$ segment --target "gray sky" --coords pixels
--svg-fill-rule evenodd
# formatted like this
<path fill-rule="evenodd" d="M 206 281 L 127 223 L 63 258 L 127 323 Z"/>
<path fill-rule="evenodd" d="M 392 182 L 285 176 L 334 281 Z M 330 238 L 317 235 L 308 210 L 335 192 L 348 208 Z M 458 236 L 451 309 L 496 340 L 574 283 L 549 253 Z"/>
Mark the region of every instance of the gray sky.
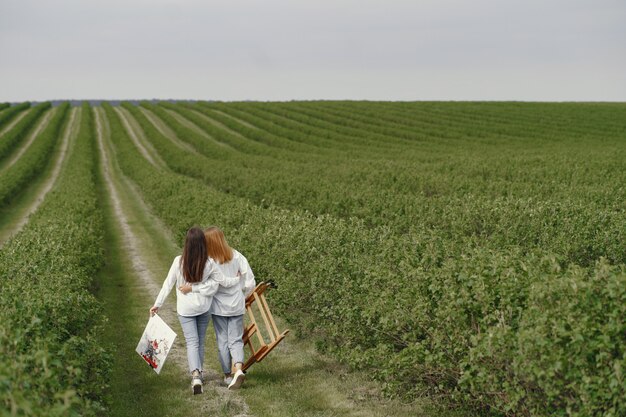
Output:
<path fill-rule="evenodd" d="M 473 100 L 626 101 L 626 0 L 611 0 L 211 0 L 0 0 L 0 101 L 87 98 L 174 98 L 235 100 L 346 99 L 407 100 Z"/>

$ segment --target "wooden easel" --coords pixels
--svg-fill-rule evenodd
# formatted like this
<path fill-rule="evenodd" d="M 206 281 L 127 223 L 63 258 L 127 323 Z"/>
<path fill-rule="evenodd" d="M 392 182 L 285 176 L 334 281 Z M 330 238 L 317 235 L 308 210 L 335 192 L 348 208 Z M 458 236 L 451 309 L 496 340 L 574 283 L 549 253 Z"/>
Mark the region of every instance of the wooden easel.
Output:
<path fill-rule="evenodd" d="M 272 281 L 266 282 L 265 281 L 258 284 L 252 293 L 246 299 L 246 309 L 250 322 L 245 328 L 243 338 L 244 346 L 248 346 L 251 352 L 251 355 L 241 368 L 244 371 L 255 363 L 263 360 L 285 337 L 289 331 L 288 329 L 280 333 L 277 327 L 264 295 L 269 288 L 277 288 Z M 261 314 L 265 327 L 270 338 L 269 344 L 266 342 L 260 330 L 252 309 L 255 302 Z M 255 347 L 252 340 L 255 334 L 259 346 Z"/>

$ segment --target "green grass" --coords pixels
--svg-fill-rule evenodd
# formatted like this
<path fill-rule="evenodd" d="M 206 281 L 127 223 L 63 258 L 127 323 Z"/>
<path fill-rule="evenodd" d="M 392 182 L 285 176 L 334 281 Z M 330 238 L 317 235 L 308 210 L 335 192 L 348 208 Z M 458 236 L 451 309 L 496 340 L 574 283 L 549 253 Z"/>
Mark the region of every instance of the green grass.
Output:
<path fill-rule="evenodd" d="M 290 325 L 318 342 L 320 347 L 355 367 L 368 369 L 389 394 L 411 398 L 433 397 L 438 401 L 523 414 L 561 409 L 565 402 L 574 409 L 601 410 L 622 398 L 619 376 L 614 378 L 593 358 L 619 361 L 623 353 L 621 333 L 603 329 L 582 354 L 570 345 L 559 361 L 544 363 L 558 343 L 550 332 L 583 312 L 588 330 L 601 328 L 606 319 L 592 314 L 581 297 L 548 312 L 539 285 L 545 282 L 557 286 L 574 280 L 574 289 L 590 282 L 616 315 L 620 294 L 599 291 L 620 281 L 619 269 L 624 260 L 624 157 L 626 146 L 620 105 L 503 103 L 231 103 L 165 104 L 152 108 L 196 153 L 181 149 L 155 131 L 135 107 L 125 104 L 170 170 L 154 170 L 119 132 L 115 144 L 125 154 L 119 165 L 135 181 L 157 214 L 179 237 L 191 223 L 212 223 L 221 225 L 239 249 L 249 257 L 260 277 L 273 277 L 282 289 L 273 295 L 274 310 L 290 320 Z M 191 121 L 195 109 L 210 115 L 229 129 L 192 120 L 213 137 L 237 147 L 226 151 L 180 125 L 158 107 L 181 111 Z M 580 360 L 563 375 L 559 365 L 574 355 Z M 215 113 L 215 109 L 259 127 L 255 130 Z M 607 275 L 602 270 L 601 257 L 614 264 Z M 581 375 L 593 375 L 593 384 L 578 384 Z M 561 377 L 542 379 L 547 367 Z M 574 384 L 579 395 L 571 396 L 564 387 Z M 599 387 L 606 378 L 614 379 L 608 389 Z M 567 326 L 565 337 L 577 337 Z M 587 404 L 576 399 L 594 396 Z M 542 320 L 530 319 L 544 311 Z"/>
<path fill-rule="evenodd" d="M 40 219 L 41 233 L 35 238 L 10 240 L 0 255 L 26 261 L 28 250 L 61 260 L 44 264 L 61 268 L 67 253 L 72 276 L 88 283 L 100 264 L 100 238 L 104 229 L 95 200 L 96 192 L 106 214 L 105 261 L 96 289 L 108 319 L 101 341 L 113 354 L 107 416 L 171 415 L 183 416 L 251 414 L 259 416 L 476 416 L 483 410 L 520 415 L 552 415 L 569 408 L 571 415 L 623 415 L 624 326 L 626 277 L 625 236 L 626 130 L 624 104 L 486 103 L 251 102 L 144 105 L 176 134 L 176 140 L 161 135 L 139 109 L 125 102 L 123 112 L 150 155 L 164 164 L 150 164 L 129 137 L 117 111 L 102 105 L 111 125 L 106 130 L 111 179 L 122 200 L 122 219 L 112 205 L 101 173 L 97 185 L 85 172 L 93 161 L 87 157 L 89 140 L 77 140 L 74 148 L 86 152 L 63 168 L 71 175 L 62 193 L 49 193 L 56 205 L 48 217 Z M 266 360 L 251 367 L 243 390 L 232 393 L 223 388 L 212 328 L 207 334 L 207 367 L 212 369 L 203 396 L 191 396 L 182 333 L 175 313 L 173 293 L 161 311 L 179 336 L 161 376 L 147 367 L 134 350 L 148 317 L 148 310 L 189 225 L 220 224 L 235 247 L 247 255 L 259 279 L 274 278 L 280 287 L 267 296 L 274 313 L 289 322 L 293 332 Z M 75 335 L 75 326 L 97 329 L 88 319 L 101 317 L 95 302 L 89 305 L 92 316 L 74 314 L 75 307 L 53 291 L 29 304 L 45 317 L 58 311 L 66 326 L 49 337 Z M 56 362 L 62 371 L 72 374 L 77 388 L 76 406 L 92 409 L 84 400 L 98 399 L 106 373 L 94 363 L 92 373 L 76 372 L 72 364 Z M 36 195 L 50 168 L 24 189 L 12 192 L 11 210 L 0 211 L 1 242 Z M 38 120 L 32 112 L 0 141 L 7 156 Z M 18 265 L 7 267 L 6 282 L 18 288 L 31 280 Z M 94 353 L 93 339 L 79 335 L 70 341 Z M 26 325 L 6 326 L 0 330 L 11 341 Z M 23 392 L 40 399 L 53 398 L 34 390 Z M 7 356 L 5 373 L 18 363 Z M 71 235 L 91 226 L 96 233 Z M 1 309 L 9 321 L 21 317 Z M 67 275 L 45 278 L 63 283 Z M 11 298 L 9 285 L 0 299 Z M 87 355 L 78 354 L 79 370 Z M 140 271 L 138 257 L 147 268 Z"/>
<path fill-rule="evenodd" d="M 126 334 L 135 335 L 115 348 L 124 351 L 114 366 L 111 397 L 117 404 L 111 410 L 112 416 L 143 415 L 144 409 L 141 405 L 150 399 L 151 394 L 145 391 L 147 387 L 153 387 L 159 398 L 154 409 L 167 411 L 168 415 L 193 415 L 197 410 L 209 411 L 214 415 L 232 415 L 243 411 L 241 397 L 248 404 L 251 414 L 259 416 L 273 415 L 282 416 L 405 416 L 428 415 L 436 408 L 431 400 L 407 404 L 382 398 L 379 387 L 360 372 L 349 373 L 346 368 L 317 352 L 310 341 L 298 340 L 293 333 L 264 361 L 251 367 L 245 387 L 237 393 L 230 393 L 218 386 L 222 376 L 218 360 L 213 329 L 209 328 L 207 334 L 205 360 L 208 369 L 212 370 L 210 382 L 201 396 L 190 397 L 186 373 L 167 362 L 162 374 L 158 377 L 145 367 L 134 351 L 135 346 L 147 318 L 147 310 L 153 301 L 133 276 L 132 267 L 124 252 L 119 249 L 123 243 L 107 202 L 107 229 L 111 235 L 107 237 L 107 267 L 100 280 L 102 287 L 99 291 L 107 306 L 110 322 L 107 327 L 110 335 Z M 117 164 L 113 161 L 113 177 L 132 229 L 140 242 L 142 256 L 160 284 L 166 273 L 172 259 L 181 249 L 160 222 L 152 216 L 128 181 L 122 178 Z M 174 349 L 185 349 L 179 322 L 170 323 L 179 336 Z M 174 298 L 172 293 L 165 308 L 173 308 Z M 450 416 L 455 414 L 438 409 L 439 415 Z M 126 375 L 129 370 L 134 374 L 130 378 Z M 112 276 L 111 283 L 105 280 Z"/>
<path fill-rule="evenodd" d="M 132 261 L 124 248 L 126 244 L 100 174 L 101 195 L 106 207 L 106 266 L 99 275 L 97 294 L 103 302 L 108 319 L 104 340 L 115 340 L 112 349 L 115 355 L 109 392 L 110 416 L 148 416 L 161 415 L 188 417 L 206 415 L 228 416 L 241 409 L 237 401 L 229 398 L 217 402 L 214 387 L 206 385 L 204 395 L 192 396 L 186 363 L 184 338 L 178 321 L 168 323 L 178 335 L 170 357 L 176 354 L 185 356 L 184 367 L 180 367 L 169 358 L 160 375 L 155 374 L 136 353 L 135 348 L 149 317 L 148 310 L 155 298 L 148 294 L 144 284 L 137 278 Z M 129 184 L 117 174 L 113 160 L 112 180 L 119 193 L 124 212 L 128 217 L 130 228 L 140 242 L 141 255 L 160 285 L 166 275 L 172 260 L 179 252 L 178 247 L 169 239 L 157 220 L 150 216 Z M 162 310 L 173 310 L 175 303 L 175 295 L 171 294 Z"/>
<path fill-rule="evenodd" d="M 444 403 L 438 403 L 432 399 L 426 398 L 404 403 L 398 400 L 391 400 L 383 396 L 379 385 L 371 381 L 366 372 L 360 371 L 352 371 L 325 355 L 319 353 L 309 340 L 305 340 L 291 333 L 265 360 L 252 366 L 249 370 L 241 394 L 255 414 L 261 416 L 373 416 L 380 417 L 387 416 L 408 417 L 431 416 L 451 417 L 474 416 L 479 415 L 474 411 L 465 409 L 456 411 L 447 409 Z M 280 318 L 276 323 L 282 331 L 286 326 Z M 271 305 L 271 291 L 267 297 Z M 212 366 L 218 366 L 216 361 Z"/>
<path fill-rule="evenodd" d="M 56 161 L 59 155 L 62 142 L 60 139 L 54 149 L 44 170 L 28 182 L 12 199 L 10 203 L 4 206 L 0 206 L 0 246 L 13 235 L 15 231 L 12 226 L 21 220 L 33 203 L 40 195 L 41 189 L 53 171 Z M 70 140 L 66 156 L 67 159 L 71 151 L 74 141 Z"/>
<path fill-rule="evenodd" d="M 131 416 L 136 417 L 161 415 L 165 409 L 170 416 L 187 416 L 186 405 L 190 393 L 186 381 L 181 379 L 181 373 L 170 364 L 166 363 L 160 376 L 153 372 L 136 353 L 135 348 L 149 317 L 147 311 L 153 300 L 146 293 L 144 288 L 133 275 L 131 262 L 125 255 L 115 219 L 112 214 L 108 200 L 104 194 L 101 201 L 105 201 L 107 234 L 105 239 L 106 263 L 97 280 L 98 288 L 96 293 L 103 304 L 108 321 L 105 327 L 104 340 L 110 340 L 110 348 L 114 355 L 108 400 L 110 409 L 107 414 L 111 416 Z M 180 349 L 184 342 L 179 337 L 176 348 Z"/>

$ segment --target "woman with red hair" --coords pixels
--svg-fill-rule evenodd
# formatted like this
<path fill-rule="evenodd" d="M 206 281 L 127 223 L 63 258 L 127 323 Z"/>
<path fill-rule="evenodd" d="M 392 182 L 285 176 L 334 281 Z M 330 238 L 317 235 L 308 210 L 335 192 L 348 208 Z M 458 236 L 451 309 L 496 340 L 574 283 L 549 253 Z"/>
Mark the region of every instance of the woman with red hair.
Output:
<path fill-rule="evenodd" d="M 227 287 L 221 286 L 213 296 L 213 301 L 210 309 L 217 341 L 219 359 L 225 376 L 224 380 L 230 390 L 239 389 L 245 377 L 242 368 L 244 359 L 243 346 L 243 316 L 245 312 L 245 299 L 254 289 L 256 285 L 254 275 L 247 260 L 244 255 L 229 246 L 221 229 L 213 226 L 206 229 L 204 233 L 207 243 L 208 256 L 213 259 L 224 276 L 240 276 L 240 286 Z M 234 364 L 236 372 L 231 376 L 232 364 Z"/>
<path fill-rule="evenodd" d="M 174 259 L 172 265 L 154 304 L 150 311 L 152 315 L 156 314 L 175 284 L 177 288 L 177 313 L 182 327 L 186 342 L 188 362 L 192 380 L 192 389 L 194 394 L 202 393 L 202 375 L 204 355 L 204 344 L 206 332 L 211 314 L 210 309 L 213 297 L 221 286 L 232 287 L 241 292 L 239 284 L 240 280 L 237 273 L 226 276 L 221 272 L 221 268 L 208 256 L 206 241 L 203 231 L 196 226 L 188 230 L 182 254 Z M 193 292 L 183 288 L 192 289 L 193 283 Z"/>

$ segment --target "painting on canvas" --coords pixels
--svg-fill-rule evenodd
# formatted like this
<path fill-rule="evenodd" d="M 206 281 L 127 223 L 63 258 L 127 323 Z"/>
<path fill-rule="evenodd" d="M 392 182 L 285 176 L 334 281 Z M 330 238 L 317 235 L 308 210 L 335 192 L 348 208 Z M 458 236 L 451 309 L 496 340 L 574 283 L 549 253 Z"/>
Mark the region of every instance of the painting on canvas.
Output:
<path fill-rule="evenodd" d="M 150 319 L 138 344 L 136 350 L 139 355 L 144 359 L 153 370 L 159 374 L 176 337 L 175 333 L 158 315 L 154 315 Z"/>

